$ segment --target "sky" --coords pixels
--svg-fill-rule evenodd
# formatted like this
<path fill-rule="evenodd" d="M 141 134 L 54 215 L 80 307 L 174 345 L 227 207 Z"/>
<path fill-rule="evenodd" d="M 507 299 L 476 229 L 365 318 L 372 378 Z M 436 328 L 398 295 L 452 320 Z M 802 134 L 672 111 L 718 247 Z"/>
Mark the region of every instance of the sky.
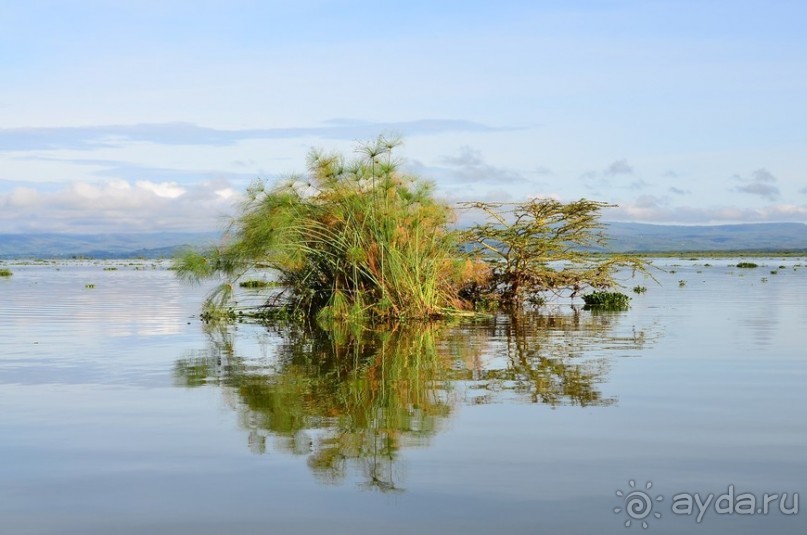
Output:
<path fill-rule="evenodd" d="M 603 212 L 603 219 L 666 224 L 716 224 L 754 222 L 807 222 L 807 6 L 803 0 L 673 0 L 392 1 L 312 0 L 278 1 L 135 0 L 0 1 L 0 233 L 37 232 L 103 233 L 218 230 L 234 215 L 242 192 L 256 177 L 271 181 L 305 171 L 305 156 L 313 147 L 351 155 L 357 144 L 382 134 L 402 136 L 401 163 L 407 171 L 434 182 L 439 195 L 448 201 L 495 200 L 515 202 L 533 197 L 553 197 L 565 201 L 586 198 L 618 205 Z"/>

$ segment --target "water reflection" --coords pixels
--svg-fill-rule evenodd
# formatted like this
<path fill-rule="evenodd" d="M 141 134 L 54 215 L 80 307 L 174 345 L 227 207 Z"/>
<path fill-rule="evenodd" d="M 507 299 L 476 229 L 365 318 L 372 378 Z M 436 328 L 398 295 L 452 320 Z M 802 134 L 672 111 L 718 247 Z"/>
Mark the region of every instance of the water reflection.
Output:
<path fill-rule="evenodd" d="M 621 314 L 617 312 L 584 311 L 578 307 L 569 307 L 564 311 L 555 310 L 548 313 L 534 313 L 512 317 L 500 316 L 481 326 L 481 334 L 490 346 L 485 353 L 492 356 L 472 377 L 483 388 L 496 391 L 509 390 L 522 394 L 521 399 L 553 406 L 564 405 L 610 405 L 617 400 L 612 397 L 603 397 L 597 386 L 604 382 L 614 351 L 642 349 L 648 338 L 648 333 L 633 328 L 623 333 L 617 332 L 616 327 Z M 481 400 L 477 399 L 476 403 L 492 401 L 491 395 Z"/>
<path fill-rule="evenodd" d="M 517 318 L 499 317 L 467 323 L 398 325 L 381 331 L 354 326 L 328 331 L 315 327 L 269 325 L 256 355 L 241 354 L 236 347 L 240 335 L 230 326 L 212 326 L 209 330 L 209 348 L 176 361 L 175 374 L 178 385 L 193 387 L 216 382 L 248 431 L 248 446 L 254 453 L 266 453 L 269 449 L 307 456 L 308 465 L 321 482 L 335 483 L 360 474 L 365 486 L 385 492 L 399 490 L 401 475 L 399 452 L 404 448 L 425 446 L 459 403 L 488 403 L 515 398 L 522 401 L 552 405 L 605 406 L 616 402 L 598 390 L 608 371 L 608 359 L 596 350 L 608 348 L 640 349 L 647 341 L 643 332 L 624 336 L 613 331 L 619 317 L 611 314 L 598 315 L 572 308 L 562 313 L 528 314 Z"/>

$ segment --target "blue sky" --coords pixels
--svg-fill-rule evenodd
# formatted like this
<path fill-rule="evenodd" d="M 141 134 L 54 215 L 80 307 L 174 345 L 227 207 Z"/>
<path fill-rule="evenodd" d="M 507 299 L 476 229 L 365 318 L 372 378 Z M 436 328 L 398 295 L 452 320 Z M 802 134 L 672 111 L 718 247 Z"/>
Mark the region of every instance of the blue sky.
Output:
<path fill-rule="evenodd" d="M 553 196 L 567 201 L 583 197 L 619 204 L 604 215 L 611 220 L 692 224 L 807 220 L 807 32 L 807 3 L 800 1 L 423 1 L 392 2 L 328 1 L 25 1 L 0 1 L 0 232 L 45 231 L 79 232 L 220 229 L 245 187 L 256 177 L 271 179 L 304 170 L 305 153 L 312 147 L 350 151 L 355 143 L 383 133 L 403 135 L 405 167 L 436 182 L 439 193 L 449 201 Z"/>

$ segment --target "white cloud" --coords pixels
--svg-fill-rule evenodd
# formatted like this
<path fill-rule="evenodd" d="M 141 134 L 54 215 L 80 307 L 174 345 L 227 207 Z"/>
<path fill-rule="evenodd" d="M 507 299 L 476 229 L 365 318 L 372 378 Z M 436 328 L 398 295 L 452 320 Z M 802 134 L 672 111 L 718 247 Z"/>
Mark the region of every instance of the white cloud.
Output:
<path fill-rule="evenodd" d="M 145 142 L 170 145 L 229 146 L 245 140 L 258 139 L 290 139 L 310 137 L 319 137 L 327 139 L 370 139 L 382 132 L 394 132 L 403 135 L 425 135 L 449 132 L 490 132 L 512 130 L 515 128 L 497 128 L 466 120 L 428 119 L 417 119 L 408 121 L 390 122 L 371 122 L 338 120 L 326 121 L 320 126 L 288 128 L 223 129 L 206 127 L 184 122 L 134 124 L 124 125 L 100 125 L 75 127 L 0 128 L 0 152 L 11 151 L 29 151 L 62 149 L 85 150 L 122 146 L 136 142 Z"/>
<path fill-rule="evenodd" d="M 616 207 L 603 210 L 603 218 L 607 220 L 655 223 L 692 224 L 725 223 L 778 222 L 807 222 L 807 205 L 787 204 L 774 204 L 761 208 L 748 208 L 733 206 L 698 207 L 686 206 L 672 206 L 666 198 L 659 198 L 648 196 L 641 196 L 631 203 L 623 203 Z"/>
<path fill-rule="evenodd" d="M 660 208 L 669 204 L 669 200 L 665 197 L 659 197 L 651 195 L 640 195 L 634 203 L 634 207 L 641 209 L 656 209 Z"/>
<path fill-rule="evenodd" d="M 766 169 L 761 168 L 756 170 L 752 173 L 750 178 L 746 178 L 738 175 L 732 177 L 736 180 L 743 182 L 743 185 L 735 186 L 733 191 L 755 195 L 772 201 L 780 197 L 780 191 L 778 187 L 773 184 L 777 181 L 777 178 Z"/>
<path fill-rule="evenodd" d="M 633 167 L 623 158 L 612 163 L 605 169 L 604 173 L 607 175 L 632 175 L 634 171 Z"/>
<path fill-rule="evenodd" d="M 508 183 L 521 182 L 525 180 L 521 174 L 509 169 L 492 165 L 485 161 L 480 151 L 468 146 L 462 146 L 457 156 L 444 156 L 440 161 L 448 172 L 448 176 L 458 182 L 504 182 Z"/>
<path fill-rule="evenodd" d="M 552 170 L 547 167 L 543 166 L 538 166 L 534 171 L 537 175 L 542 176 L 553 176 L 554 174 Z"/>
<path fill-rule="evenodd" d="M 221 228 L 224 218 L 233 212 L 233 207 L 240 195 L 224 180 L 213 180 L 182 188 L 173 182 L 138 181 L 133 183 L 118 178 L 96 183 L 78 181 L 69 183 L 56 190 L 43 191 L 28 187 L 17 187 L 0 195 L 0 233 L 40 231 L 83 232 L 138 232 L 168 230 L 206 231 Z"/>
<path fill-rule="evenodd" d="M 623 158 L 613 162 L 600 172 L 596 171 L 588 171 L 583 173 L 580 178 L 583 182 L 585 188 L 597 195 L 601 195 L 603 191 L 615 188 L 624 188 L 634 190 L 638 190 L 646 188 L 649 184 L 640 178 L 635 178 L 629 182 L 625 181 L 634 176 L 634 168 Z"/>
<path fill-rule="evenodd" d="M 150 181 L 136 181 L 136 187 L 149 191 L 150 191 L 159 197 L 174 199 L 188 192 L 185 188 L 181 187 L 174 182 L 155 183 Z"/>
<path fill-rule="evenodd" d="M 480 151 L 468 146 L 462 146 L 457 154 L 439 157 L 436 164 L 427 164 L 417 160 L 408 160 L 403 167 L 406 172 L 431 180 L 438 184 L 441 192 L 448 197 L 460 199 L 464 201 L 471 199 L 481 200 L 495 198 L 499 200 L 504 197 L 510 198 L 514 191 L 514 185 L 522 189 L 528 185 L 537 183 L 528 179 L 521 173 L 513 169 L 492 164 L 487 162 Z"/>
<path fill-rule="evenodd" d="M 673 186 L 672 186 L 668 188 L 668 192 L 678 195 L 686 195 L 691 193 L 691 190 L 684 189 Z"/>

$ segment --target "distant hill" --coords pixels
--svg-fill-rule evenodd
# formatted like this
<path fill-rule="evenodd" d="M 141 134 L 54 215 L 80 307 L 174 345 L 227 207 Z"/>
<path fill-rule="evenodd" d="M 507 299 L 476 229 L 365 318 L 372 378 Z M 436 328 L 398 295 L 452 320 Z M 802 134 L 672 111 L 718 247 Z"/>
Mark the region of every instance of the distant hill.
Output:
<path fill-rule="evenodd" d="M 666 252 L 689 251 L 807 251 L 807 225 L 800 223 L 771 223 L 701 226 L 679 226 L 608 222 L 606 231 L 610 238 L 610 246 L 607 250 L 625 252 Z"/>
<path fill-rule="evenodd" d="M 108 234 L 69 234 L 47 233 L 15 234 L 0 234 L 0 258 L 35 258 L 70 257 L 77 256 L 93 258 L 150 258 L 171 257 L 178 249 L 190 246 L 202 246 L 215 242 L 220 235 L 216 233 L 199 233 L 166 232 L 160 233 Z"/>
<path fill-rule="evenodd" d="M 609 251 L 628 252 L 725 251 L 807 251 L 807 225 L 800 223 L 774 223 L 704 226 L 679 226 L 608 222 L 606 231 L 610 238 Z M 156 258 L 173 256 L 178 249 L 190 246 L 196 247 L 208 245 L 217 241 L 219 233 L 196 233 L 166 232 L 161 233 L 117 234 L 0 234 L 0 258 L 88 257 L 93 258 Z"/>

